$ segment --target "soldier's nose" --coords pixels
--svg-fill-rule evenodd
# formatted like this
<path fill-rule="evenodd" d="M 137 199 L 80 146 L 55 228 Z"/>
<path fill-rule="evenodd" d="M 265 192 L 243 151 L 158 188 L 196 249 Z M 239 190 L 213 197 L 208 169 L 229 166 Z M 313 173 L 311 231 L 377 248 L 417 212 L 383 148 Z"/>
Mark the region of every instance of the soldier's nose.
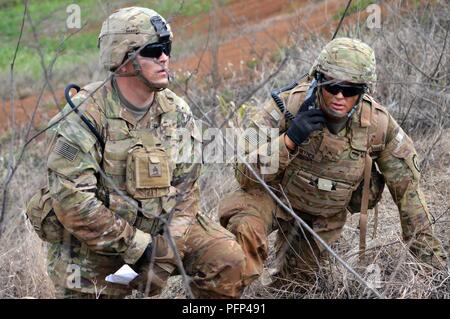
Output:
<path fill-rule="evenodd" d="M 334 95 L 337 99 L 344 99 L 344 96 L 342 92 L 338 92 L 338 94 Z"/>
<path fill-rule="evenodd" d="M 167 55 L 165 54 L 167 53 L 162 52 L 162 53 L 158 60 L 160 61 L 158 62 L 164 63 L 169 60 L 169 56 Z"/>

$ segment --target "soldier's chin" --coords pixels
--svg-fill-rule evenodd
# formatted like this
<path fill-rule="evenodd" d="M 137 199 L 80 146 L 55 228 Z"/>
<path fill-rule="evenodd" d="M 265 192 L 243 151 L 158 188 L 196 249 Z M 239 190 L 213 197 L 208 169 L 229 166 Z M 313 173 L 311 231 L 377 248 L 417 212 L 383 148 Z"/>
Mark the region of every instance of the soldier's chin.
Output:
<path fill-rule="evenodd" d="M 347 113 L 343 112 L 339 112 L 328 107 L 322 107 L 321 105 L 321 109 L 324 113 L 326 119 L 332 122 L 339 122 L 343 120 L 343 119 L 347 117 Z"/>
<path fill-rule="evenodd" d="M 169 80 L 165 80 L 167 81 L 162 82 L 164 81 L 158 82 L 150 82 L 151 86 L 151 88 L 160 90 L 163 89 L 167 88 L 169 85 Z"/>

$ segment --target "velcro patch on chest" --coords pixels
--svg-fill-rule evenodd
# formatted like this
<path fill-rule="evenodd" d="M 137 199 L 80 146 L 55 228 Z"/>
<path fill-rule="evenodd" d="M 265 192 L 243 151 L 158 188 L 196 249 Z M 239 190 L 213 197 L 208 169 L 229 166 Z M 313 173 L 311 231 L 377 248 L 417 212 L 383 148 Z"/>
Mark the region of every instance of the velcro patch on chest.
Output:
<path fill-rule="evenodd" d="M 70 161 L 74 161 L 77 157 L 79 153 L 79 149 L 73 146 L 62 140 L 58 140 L 55 145 L 53 152 L 61 156 Z"/>
<path fill-rule="evenodd" d="M 162 175 L 162 169 L 161 164 L 158 157 L 150 156 L 149 159 L 149 176 L 152 177 L 161 177 Z"/>

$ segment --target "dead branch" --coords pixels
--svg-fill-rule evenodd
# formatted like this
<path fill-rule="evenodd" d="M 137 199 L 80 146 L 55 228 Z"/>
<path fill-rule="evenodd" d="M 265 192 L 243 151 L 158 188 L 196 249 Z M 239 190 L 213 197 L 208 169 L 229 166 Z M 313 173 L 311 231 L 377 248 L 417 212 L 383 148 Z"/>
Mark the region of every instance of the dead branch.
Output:
<path fill-rule="evenodd" d="M 8 172 L 6 176 L 6 180 L 7 182 L 3 184 L 3 188 L 2 205 L 0 213 L 0 235 L 1 233 L 1 229 L 4 218 L 7 205 L 7 198 L 6 194 L 9 182 L 8 182 L 12 177 L 13 173 L 14 159 L 14 151 L 15 129 L 15 119 L 14 96 L 15 92 L 14 77 L 14 68 L 17 55 L 22 38 L 26 15 L 28 11 L 28 0 L 24 0 L 24 10 L 23 14 L 21 27 L 19 36 L 14 54 L 10 68 L 10 82 L 11 92 L 10 99 L 11 121 L 11 126 L 12 134 L 10 144 L 10 159 L 8 165 Z"/>

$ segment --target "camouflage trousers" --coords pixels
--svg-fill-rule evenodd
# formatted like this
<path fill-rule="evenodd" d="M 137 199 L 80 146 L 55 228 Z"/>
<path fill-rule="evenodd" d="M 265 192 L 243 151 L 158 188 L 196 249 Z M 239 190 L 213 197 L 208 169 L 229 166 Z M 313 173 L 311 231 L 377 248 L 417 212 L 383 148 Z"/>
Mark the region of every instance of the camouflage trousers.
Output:
<path fill-rule="evenodd" d="M 170 230 L 184 269 L 188 277 L 193 295 L 197 298 L 239 298 L 244 287 L 242 277 L 245 264 L 245 256 L 240 246 L 230 232 L 208 218 L 199 214 L 193 218 L 192 216 L 183 216 L 182 213 L 173 218 L 170 224 Z M 113 273 L 123 265 L 123 261 L 117 263 L 116 257 L 100 256 L 91 252 L 88 258 L 81 259 L 75 248 L 66 254 L 59 248 L 49 250 L 49 274 L 55 284 L 58 298 L 122 298 L 131 294 L 134 288 L 149 296 L 160 294 L 170 276 L 180 274 L 176 256 L 165 236 L 158 235 L 153 237 L 153 251 L 150 265 L 144 265 L 139 269 L 135 269 L 140 275 L 128 285 L 111 284 L 103 280 L 107 275 Z M 81 288 L 66 287 L 67 277 L 64 273 L 65 269 L 69 263 L 77 263 L 82 269 Z M 95 290 L 91 284 L 95 282 Z"/>
<path fill-rule="evenodd" d="M 227 196 L 221 203 L 219 209 L 220 223 L 235 235 L 247 258 L 244 274 L 244 279 L 246 286 L 262 274 L 264 263 L 268 256 L 268 235 L 278 229 L 275 245 L 278 270 L 277 277 L 286 278 L 293 275 L 306 281 L 314 276 L 320 265 L 322 260 L 327 257 L 322 245 L 314 240 L 310 234 L 296 223 L 294 218 L 283 211 L 265 191 L 257 188 L 246 191 L 240 190 Z M 336 241 L 339 237 L 346 219 L 346 214 L 339 214 L 327 219 L 304 214 L 298 215 L 328 243 Z"/>

